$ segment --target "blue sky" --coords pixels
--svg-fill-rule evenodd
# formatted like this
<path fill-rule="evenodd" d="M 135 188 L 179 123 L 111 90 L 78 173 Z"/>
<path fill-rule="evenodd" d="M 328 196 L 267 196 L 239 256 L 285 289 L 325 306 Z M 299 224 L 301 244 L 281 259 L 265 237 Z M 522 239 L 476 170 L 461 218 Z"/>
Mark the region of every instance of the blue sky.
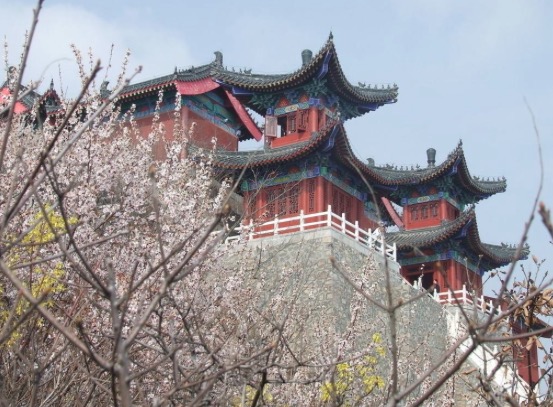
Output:
<path fill-rule="evenodd" d="M 332 32 L 342 67 L 351 83 L 399 84 L 399 101 L 346 123 L 346 129 L 359 158 L 374 158 L 377 164 L 393 163 L 397 165 L 426 164 L 426 148 L 434 146 L 440 163 L 461 139 L 472 175 L 508 178 L 508 191 L 481 202 L 476 208 L 481 239 L 488 243 L 517 242 L 528 216 L 538 187 L 539 169 L 536 138 L 525 98 L 536 117 L 545 161 L 545 186 L 540 200 L 553 207 L 553 115 L 551 111 L 553 59 L 553 3 L 547 0 L 518 1 L 514 0 L 461 1 L 433 0 L 350 1 L 341 3 L 334 1 L 270 2 L 254 1 L 162 1 L 90 1 L 46 0 L 31 57 L 27 79 L 45 78 L 46 84 L 53 78 L 59 90 L 58 70 L 63 71 L 63 88 L 71 95 L 78 87 L 69 46 L 72 42 L 85 52 L 89 48 L 106 63 L 112 43 L 116 47 L 108 77 L 116 75 L 126 49 L 132 50 L 130 67 L 141 65 L 145 68 L 138 81 L 173 72 L 175 66 L 181 68 L 211 62 L 214 50 L 223 52 L 225 66 L 251 69 L 257 73 L 284 73 L 300 68 L 302 50 L 308 48 L 316 52 Z M 28 26 L 35 1 L 0 1 L 3 23 L 0 32 L 10 43 L 10 63 L 16 63 L 24 31 Z M 535 256 L 548 259 L 545 266 L 552 268 L 553 250 L 543 226 L 537 222 L 532 228 L 529 241 Z"/>

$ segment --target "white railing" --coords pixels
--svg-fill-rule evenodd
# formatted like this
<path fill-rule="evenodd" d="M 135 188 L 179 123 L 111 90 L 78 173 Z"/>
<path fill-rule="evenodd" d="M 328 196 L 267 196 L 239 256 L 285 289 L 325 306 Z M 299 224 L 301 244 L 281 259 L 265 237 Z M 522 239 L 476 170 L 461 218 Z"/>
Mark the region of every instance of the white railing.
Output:
<path fill-rule="evenodd" d="M 500 356 L 500 352 L 496 344 L 492 347 L 487 344 L 479 343 L 469 356 L 468 359 L 473 366 L 478 368 L 485 377 L 490 377 L 499 388 L 506 390 L 512 394 L 520 396 L 524 399 L 528 394 L 529 389 L 527 384 L 518 374 L 516 369 L 503 361 Z M 466 331 L 467 322 L 464 318 L 459 310 L 449 307 L 445 308 L 448 325 L 449 336 L 454 340 L 458 340 Z M 469 337 L 459 345 L 459 350 L 462 352 L 466 351 L 472 343 L 472 337 Z"/>
<path fill-rule="evenodd" d="M 480 343 L 469 356 L 468 359 L 473 366 L 477 367 L 486 377 L 491 375 L 494 383 L 501 388 L 512 391 L 512 393 L 523 397 L 528 394 L 528 386 L 526 383 L 511 366 L 504 364 L 500 366 L 501 359 L 498 357 L 499 353 L 497 346 L 491 347 L 489 345 Z M 435 292 L 431 295 L 434 300 L 440 304 L 445 305 L 469 305 L 475 307 L 485 314 L 498 315 L 503 311 L 499 304 L 495 305 L 492 300 L 483 296 L 477 296 L 467 290 L 466 285 L 463 285 L 462 289 L 454 291 L 450 290 L 442 292 Z M 444 307 L 448 322 L 448 331 L 449 335 L 452 339 L 457 340 L 463 332 L 466 332 L 466 322 L 458 308 L 448 307 Z M 459 345 L 459 350 L 466 351 L 472 342 L 472 338 L 469 337 Z M 415 280 L 412 286 L 416 289 L 422 289 L 419 281 Z"/>
<path fill-rule="evenodd" d="M 501 306 L 498 304 L 494 304 L 491 299 L 487 300 L 483 295 L 479 296 L 474 295 L 473 293 L 467 290 L 466 285 L 463 285 L 462 290 L 453 291 L 449 290 L 445 292 L 435 293 L 434 295 L 439 303 L 444 304 L 457 304 L 457 303 L 474 306 L 484 313 L 494 315 L 501 312 Z"/>
<path fill-rule="evenodd" d="M 502 311 L 501 306 L 494 304 L 492 299 L 487 300 L 483 295 L 479 296 L 476 296 L 471 292 L 467 290 L 466 285 L 463 285 L 461 290 L 457 290 L 455 291 L 449 290 L 441 292 L 435 292 L 431 295 L 434 300 L 440 304 L 453 305 L 469 305 L 474 306 L 484 313 L 488 314 L 495 315 Z M 417 289 L 422 289 L 417 279 L 412 286 Z"/>
<path fill-rule="evenodd" d="M 288 233 L 299 232 L 321 228 L 328 227 L 336 230 L 386 257 L 390 260 L 397 261 L 397 249 L 395 243 L 391 245 L 385 243 L 385 238 L 379 229 L 373 230 L 371 229 L 365 230 L 359 227 L 358 221 L 352 222 L 347 221 L 344 212 L 341 216 L 332 212 L 330 204 L 327 211 L 305 215 L 302 209 L 298 216 L 281 218 L 275 216 L 274 220 L 262 223 L 254 223 L 252 219 L 248 224 L 239 226 L 235 230 L 237 235 L 228 237 L 227 241 L 231 241 L 244 239 L 251 240 L 260 238 Z"/>

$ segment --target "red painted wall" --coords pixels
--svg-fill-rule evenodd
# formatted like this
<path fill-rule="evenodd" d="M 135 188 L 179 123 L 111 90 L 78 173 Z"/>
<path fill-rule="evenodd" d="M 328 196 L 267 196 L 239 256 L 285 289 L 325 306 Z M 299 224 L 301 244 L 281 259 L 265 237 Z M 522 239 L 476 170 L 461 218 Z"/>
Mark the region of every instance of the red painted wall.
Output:
<path fill-rule="evenodd" d="M 405 205 L 403 209 L 403 220 L 406 230 L 422 228 L 440 225 L 442 220 L 454 220 L 459 214 L 459 210 L 447 201 L 443 199 L 438 201 L 433 201 L 409 205 Z"/>
<path fill-rule="evenodd" d="M 17 115 L 18 114 L 25 112 L 28 110 L 26 106 L 22 103 L 18 101 L 15 105 L 14 111 Z M 8 88 L 1 88 L 0 91 L 0 106 L 2 106 L 3 97 L 9 97 L 11 92 Z"/>
<path fill-rule="evenodd" d="M 204 118 L 191 111 L 186 106 L 182 110 L 183 121 L 185 128 L 189 128 L 192 123 L 196 123 L 195 129 L 193 133 L 192 138 L 195 144 L 201 147 L 211 149 L 212 145 L 211 139 L 215 137 L 217 140 L 217 149 L 220 149 L 230 151 L 238 151 L 238 139 L 234 134 L 230 134 L 226 131 Z"/>
<path fill-rule="evenodd" d="M 195 123 L 194 132 L 186 132 L 191 135 L 191 140 L 197 145 L 203 148 L 211 149 L 213 146 L 211 141 L 214 136 L 217 140 L 217 148 L 229 151 L 238 151 L 238 138 L 191 111 L 186 107 L 181 108 L 181 117 L 183 129 L 190 129 L 191 123 Z M 165 132 L 164 138 L 153 147 L 153 156 L 160 161 L 166 158 L 165 142 L 174 140 L 173 133 L 175 121 L 174 112 L 165 112 L 160 114 L 160 118 L 159 123 L 163 125 Z M 153 115 L 135 120 L 141 137 L 146 137 L 151 133 L 152 127 Z"/>
<path fill-rule="evenodd" d="M 284 136 L 272 139 L 271 144 L 271 148 L 276 148 L 288 145 L 307 140 L 311 137 L 311 133 L 307 132 L 299 132 L 301 133 L 296 132 L 296 133 L 289 134 Z"/>
<path fill-rule="evenodd" d="M 513 351 L 513 356 L 516 362 L 518 373 L 529 385 L 533 387 L 538 382 L 539 376 L 538 356 L 537 347 L 535 342 L 531 345 L 530 349 L 525 349 L 528 342 L 528 338 L 525 338 L 520 340 L 520 347 L 515 348 Z M 519 334 L 528 332 L 527 326 L 523 326 L 519 323 L 513 323 L 513 334 Z"/>
<path fill-rule="evenodd" d="M 337 187 L 322 177 L 316 177 L 294 182 L 265 188 L 259 191 L 249 191 L 244 194 L 246 224 L 252 219 L 256 222 L 266 222 L 274 219 L 274 215 L 278 214 L 280 219 L 298 216 L 302 209 L 305 215 L 327 211 L 328 205 L 332 205 L 332 212 L 340 216 L 345 213 L 347 222 L 355 223 L 357 220 L 359 227 L 365 230 L 369 228 L 374 229 L 379 225 L 365 216 L 363 202 Z M 291 203 L 289 195 L 294 188 L 297 188 L 297 211 L 290 208 Z M 321 221 L 327 218 L 321 216 Z M 311 218 L 310 223 L 316 220 Z"/>

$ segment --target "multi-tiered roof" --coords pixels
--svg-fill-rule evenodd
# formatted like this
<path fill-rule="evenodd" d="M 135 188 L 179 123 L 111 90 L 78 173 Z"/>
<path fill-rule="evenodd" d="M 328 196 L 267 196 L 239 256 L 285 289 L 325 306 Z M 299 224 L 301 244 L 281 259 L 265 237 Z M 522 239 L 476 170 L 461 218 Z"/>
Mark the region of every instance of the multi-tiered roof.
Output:
<path fill-rule="evenodd" d="M 128 106 L 145 98 L 154 97 L 161 91 L 171 94 L 193 97 L 215 92 L 232 111 L 238 123 L 236 134 L 237 140 L 262 139 L 263 128 L 252 119 L 251 111 L 263 116 L 279 114 L 278 101 L 283 98 L 301 108 L 315 105 L 319 109 L 331 109 L 328 121 L 296 142 L 274 147 L 269 146 L 255 151 L 217 151 L 216 162 L 221 170 L 234 172 L 246 169 L 267 172 L 296 164 L 310 165 L 317 156 L 319 166 L 336 166 L 348 172 L 348 179 L 335 181 L 341 188 L 362 191 L 355 196 L 364 198 L 368 206 L 375 208 L 384 224 L 395 224 L 400 230 L 387 235 L 390 241 L 396 243 L 400 252 L 407 253 L 414 247 L 423 249 L 440 247 L 460 253 L 469 253 L 472 260 L 481 259 L 479 268 L 486 270 L 506 264 L 518 256 L 513 247 L 489 245 L 480 241 L 474 210 L 471 205 L 506 189 L 506 179 L 488 180 L 472 176 L 469 172 L 461 142 L 442 163 L 422 168 L 397 168 L 390 166 L 376 166 L 356 157 L 353 152 L 343 122 L 397 101 L 398 87 L 394 85 L 377 86 L 360 83 L 354 85 L 348 81 L 342 69 L 331 34 L 323 46 L 315 55 L 306 49 L 302 54 L 302 65 L 295 72 L 280 74 L 257 74 L 249 70 L 228 69 L 224 66 L 222 53 L 216 51 L 214 61 L 201 66 L 184 69 L 175 69 L 173 73 L 126 87 L 118 98 L 122 106 Z M 438 191 L 461 211 L 458 217 L 437 225 L 414 230 L 405 230 L 396 207 L 408 205 L 420 191 L 431 188 Z M 20 101 L 28 109 L 38 101 L 49 112 L 58 108 L 59 100 L 52 87 L 42 96 L 32 92 Z M 526 249 L 519 256 L 528 254 Z"/>
<path fill-rule="evenodd" d="M 456 219 L 434 227 L 387 233 L 387 241 L 391 244 L 395 243 L 399 252 L 399 257 L 403 258 L 402 265 L 416 264 L 436 260 L 443 260 L 447 257 L 443 253 L 454 252 L 456 254 L 448 258 L 453 258 L 468 268 L 482 272 L 480 273 L 507 265 L 517 258 L 527 257 L 529 251 L 527 246 L 518 254 L 516 246 L 504 244 L 498 245 L 483 243 L 480 239 L 474 208 L 472 207 L 464 212 Z M 439 253 L 428 256 L 422 261 L 417 254 L 427 249 L 434 249 L 440 247 Z M 404 254 L 415 254 L 408 258 Z"/>

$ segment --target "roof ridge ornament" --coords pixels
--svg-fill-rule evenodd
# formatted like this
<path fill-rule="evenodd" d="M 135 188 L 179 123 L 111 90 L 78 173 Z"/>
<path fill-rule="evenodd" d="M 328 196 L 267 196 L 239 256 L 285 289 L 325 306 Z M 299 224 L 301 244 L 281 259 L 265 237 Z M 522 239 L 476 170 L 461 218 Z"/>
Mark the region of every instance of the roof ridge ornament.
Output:
<path fill-rule="evenodd" d="M 215 51 L 214 53 L 215 55 L 215 59 L 214 64 L 220 67 L 224 66 L 223 65 L 223 56 L 222 52 L 219 51 Z"/>
<path fill-rule="evenodd" d="M 15 85 L 19 76 L 19 69 L 15 66 L 10 66 L 7 71 L 7 86 L 9 90 L 13 92 L 15 88 Z"/>
<path fill-rule="evenodd" d="M 436 154 L 436 150 L 433 148 L 428 148 L 426 152 L 427 154 L 427 159 L 428 167 L 430 168 L 435 166 L 436 159 L 435 161 Z"/>
<path fill-rule="evenodd" d="M 302 67 L 306 66 L 307 65 L 311 62 L 313 56 L 313 52 L 312 51 L 308 49 L 304 49 L 301 54 L 302 60 Z"/>

